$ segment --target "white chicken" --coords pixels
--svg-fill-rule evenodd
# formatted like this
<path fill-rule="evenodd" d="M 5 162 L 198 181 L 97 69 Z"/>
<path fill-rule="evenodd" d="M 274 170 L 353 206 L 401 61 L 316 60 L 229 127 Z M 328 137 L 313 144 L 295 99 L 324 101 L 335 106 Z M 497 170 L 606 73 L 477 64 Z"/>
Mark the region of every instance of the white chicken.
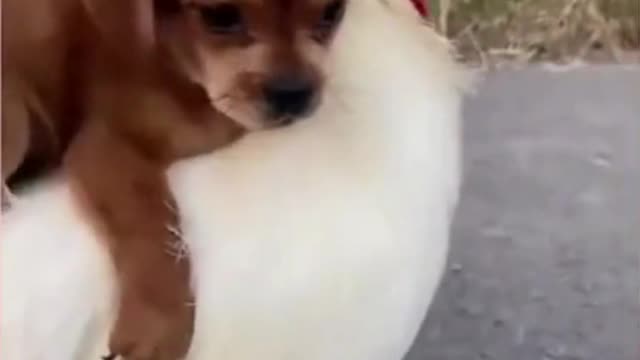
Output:
<path fill-rule="evenodd" d="M 351 0 L 332 52 L 332 64 L 326 98 L 318 112 L 310 119 L 287 128 L 252 134 L 225 150 L 177 164 L 167 173 L 183 219 L 182 232 L 194 264 L 193 285 L 197 300 L 196 329 L 188 360 L 401 360 L 412 343 L 440 281 L 446 259 L 450 225 L 458 197 L 460 177 L 459 124 L 461 97 L 467 81 L 465 72 L 452 60 L 447 43 L 421 22 L 407 0 Z M 117 299 L 114 275 L 105 249 L 72 201 L 65 180 L 59 177 L 32 186 L 2 219 L 0 250 L 0 358 L 4 360 L 95 360 L 106 353 L 106 343 Z"/>

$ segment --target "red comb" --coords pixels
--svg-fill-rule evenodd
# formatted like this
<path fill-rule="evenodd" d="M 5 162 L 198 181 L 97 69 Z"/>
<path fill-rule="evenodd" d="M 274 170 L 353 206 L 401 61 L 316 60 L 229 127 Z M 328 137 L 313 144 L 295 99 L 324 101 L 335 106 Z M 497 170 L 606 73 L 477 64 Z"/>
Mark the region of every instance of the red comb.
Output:
<path fill-rule="evenodd" d="M 429 15 L 428 0 L 410 0 L 416 9 L 422 17 L 428 17 Z"/>

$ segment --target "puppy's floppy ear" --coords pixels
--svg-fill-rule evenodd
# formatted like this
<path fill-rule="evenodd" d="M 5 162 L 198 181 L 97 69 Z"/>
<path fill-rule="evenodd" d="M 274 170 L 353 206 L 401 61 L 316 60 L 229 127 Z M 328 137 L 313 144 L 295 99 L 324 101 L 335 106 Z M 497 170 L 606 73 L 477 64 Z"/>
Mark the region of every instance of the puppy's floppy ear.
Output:
<path fill-rule="evenodd" d="M 82 0 L 90 19 L 96 26 L 100 34 L 109 44 L 130 55 L 143 54 L 151 50 L 156 42 L 154 0 Z"/>

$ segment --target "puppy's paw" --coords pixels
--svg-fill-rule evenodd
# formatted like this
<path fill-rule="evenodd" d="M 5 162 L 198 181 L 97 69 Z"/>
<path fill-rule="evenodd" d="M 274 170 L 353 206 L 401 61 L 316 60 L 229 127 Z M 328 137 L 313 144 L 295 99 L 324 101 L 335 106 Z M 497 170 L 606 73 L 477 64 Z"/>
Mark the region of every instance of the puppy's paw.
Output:
<path fill-rule="evenodd" d="M 188 304 L 168 311 L 148 303 L 128 300 L 123 302 L 110 338 L 109 347 L 110 352 L 114 358 L 126 360 L 179 360 L 184 358 L 189 347 L 193 330 L 193 324 L 194 308 Z"/>

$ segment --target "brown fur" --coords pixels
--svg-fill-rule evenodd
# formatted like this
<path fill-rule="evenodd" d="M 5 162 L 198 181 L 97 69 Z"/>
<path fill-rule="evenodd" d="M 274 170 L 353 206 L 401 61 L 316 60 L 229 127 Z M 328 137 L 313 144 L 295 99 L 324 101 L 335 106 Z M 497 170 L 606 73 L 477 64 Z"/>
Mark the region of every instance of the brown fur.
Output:
<path fill-rule="evenodd" d="M 183 246 L 173 230 L 179 221 L 163 174 L 167 166 L 177 159 L 210 151 L 230 143 L 246 130 L 287 123 L 308 113 L 320 99 L 323 78 L 322 61 L 338 18 L 326 17 L 343 7 L 340 0 L 198 0 L 190 3 L 178 0 L 3 0 L 2 176 L 3 182 L 29 168 L 42 169 L 62 162 L 74 191 L 110 247 L 122 290 L 118 317 L 111 336 L 110 350 L 129 359 L 179 359 L 188 348 L 193 326 L 193 301 L 189 286 L 189 263 L 172 252 Z M 267 99 L 265 88 L 274 84 L 281 86 L 283 77 L 307 85 L 310 96 L 305 99 L 304 112 L 273 111 L 273 101 Z M 222 29 L 215 26 L 234 18 L 234 10 L 241 15 L 242 28 Z M 214 17 L 214 27 L 205 20 Z"/>

